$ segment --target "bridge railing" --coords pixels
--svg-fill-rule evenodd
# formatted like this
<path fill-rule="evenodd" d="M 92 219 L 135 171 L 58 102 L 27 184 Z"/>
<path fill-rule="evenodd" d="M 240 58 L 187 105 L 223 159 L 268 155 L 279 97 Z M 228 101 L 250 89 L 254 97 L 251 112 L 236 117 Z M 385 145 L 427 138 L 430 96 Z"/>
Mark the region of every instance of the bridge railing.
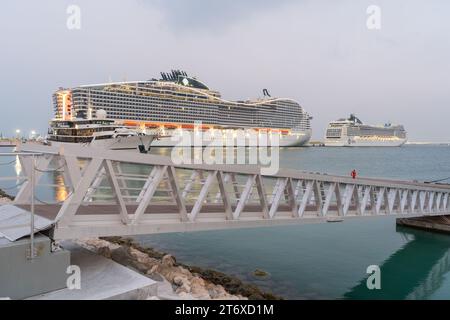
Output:
<path fill-rule="evenodd" d="M 381 179 L 360 179 L 311 173 L 281 168 L 276 175 L 262 175 L 259 167 L 243 165 L 191 165 L 175 164 L 167 157 L 135 153 L 103 151 L 85 147 L 74 146 L 60 149 L 37 145 L 27 150 L 42 153 L 36 160 L 36 171 L 35 184 L 39 184 L 43 175 L 51 173 L 58 176 L 61 189 L 57 201 L 37 205 L 37 212 L 55 220 L 54 238 L 71 238 L 89 236 L 123 235 L 276 225 L 298 223 L 337 221 L 347 218 L 393 215 L 413 216 L 448 214 L 450 186 Z M 25 183 L 14 201 L 18 205 L 26 206 L 30 204 L 31 184 Z M 27 157 L 21 157 L 21 162 L 26 169 Z M 29 174 L 25 168 L 24 175 Z"/>
<path fill-rule="evenodd" d="M 28 166 L 26 169 L 29 175 L 20 175 L 20 173 L 15 176 L 0 176 L 0 182 L 2 183 L 6 182 L 10 183 L 14 183 L 14 185 L 7 188 L 3 188 L 2 191 L 9 195 L 7 192 L 12 191 L 26 185 L 29 191 L 29 195 L 28 202 L 30 206 L 30 219 L 29 224 L 15 225 L 11 227 L 29 227 L 30 241 L 30 251 L 29 258 L 34 259 L 36 255 L 35 249 L 34 234 L 36 232 L 35 223 L 35 202 L 36 172 L 36 159 L 44 155 L 40 153 L 30 152 L 23 153 L 19 152 L 4 152 L 0 154 L 0 159 L 9 159 L 10 161 L 0 163 L 1 167 L 12 165 L 20 165 L 19 161 Z M 12 226 L 5 226 L 8 228 Z"/>

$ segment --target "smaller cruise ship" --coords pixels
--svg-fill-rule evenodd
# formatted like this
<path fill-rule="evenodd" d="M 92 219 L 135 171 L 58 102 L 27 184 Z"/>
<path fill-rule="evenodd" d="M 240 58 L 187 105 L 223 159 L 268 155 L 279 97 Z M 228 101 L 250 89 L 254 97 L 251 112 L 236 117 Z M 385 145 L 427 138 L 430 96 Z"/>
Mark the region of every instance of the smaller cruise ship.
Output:
<path fill-rule="evenodd" d="M 329 123 L 326 133 L 325 142 L 325 146 L 348 147 L 398 147 L 404 145 L 407 141 L 407 133 L 402 125 L 393 125 L 388 123 L 383 126 L 375 126 L 365 124 L 352 113 L 348 119 L 340 119 Z"/>
<path fill-rule="evenodd" d="M 87 118 L 89 119 L 76 118 L 69 120 L 51 120 L 46 143 L 57 146 L 71 144 L 78 144 L 82 146 L 89 146 L 109 150 L 132 151 L 138 151 L 142 153 L 147 153 L 153 141 L 158 137 L 158 133 L 152 134 L 139 132 L 135 129 L 128 128 L 115 122 L 115 120 L 107 119 L 105 111 L 97 112 L 97 118 Z"/>

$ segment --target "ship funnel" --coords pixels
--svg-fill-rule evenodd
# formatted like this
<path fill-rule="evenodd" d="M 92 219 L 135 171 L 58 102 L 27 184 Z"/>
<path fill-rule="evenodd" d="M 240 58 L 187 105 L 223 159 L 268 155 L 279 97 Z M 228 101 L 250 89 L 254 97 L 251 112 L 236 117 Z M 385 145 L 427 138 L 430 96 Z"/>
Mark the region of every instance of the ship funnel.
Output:
<path fill-rule="evenodd" d="M 264 97 L 271 97 L 271 95 L 269 93 L 268 89 L 263 89 L 263 93 Z"/>

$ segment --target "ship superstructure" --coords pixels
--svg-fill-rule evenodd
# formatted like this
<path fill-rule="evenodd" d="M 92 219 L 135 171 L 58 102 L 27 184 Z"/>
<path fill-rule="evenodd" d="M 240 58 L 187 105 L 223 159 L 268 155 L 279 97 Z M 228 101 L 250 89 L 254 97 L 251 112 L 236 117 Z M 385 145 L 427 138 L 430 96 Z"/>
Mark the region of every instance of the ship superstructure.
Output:
<path fill-rule="evenodd" d="M 365 124 L 353 114 L 347 119 L 340 119 L 329 123 L 326 133 L 325 140 L 325 146 L 352 146 L 356 147 L 367 146 L 387 146 L 392 147 L 401 146 L 407 142 L 407 133 L 402 125 L 393 125 L 389 123 L 381 126 L 374 126 Z"/>
<path fill-rule="evenodd" d="M 138 151 L 145 154 L 149 149 L 154 139 L 158 137 L 157 133 L 152 134 L 139 132 L 117 124 L 114 120 L 106 119 L 106 113 L 102 110 L 98 110 L 96 119 L 82 119 L 76 118 L 69 120 L 54 120 L 50 122 L 46 143 L 56 146 L 72 145 L 76 144 L 87 147 L 91 147 L 99 149 L 125 151 Z"/>
<path fill-rule="evenodd" d="M 118 121 L 127 126 L 136 126 L 142 128 L 160 128 L 166 137 L 155 141 L 152 145 L 169 146 L 177 144 L 177 140 L 172 138 L 187 132 L 192 133 L 196 127 L 195 123 L 201 122 L 200 130 L 221 136 L 229 131 L 258 132 L 266 132 L 279 135 L 281 146 L 297 146 L 302 145 L 309 141 L 311 134 L 310 117 L 296 101 L 290 99 L 270 97 L 267 90 L 263 91 L 266 97 L 250 101 L 229 101 L 222 98 L 219 92 L 212 90 L 202 82 L 182 71 L 177 70 L 169 73 L 161 73 L 161 78 L 142 81 L 85 85 L 69 89 L 60 89 L 54 95 L 54 110 L 56 120 L 68 119 L 74 115 L 95 116 L 96 111 L 101 109 L 107 112 L 109 118 Z"/>

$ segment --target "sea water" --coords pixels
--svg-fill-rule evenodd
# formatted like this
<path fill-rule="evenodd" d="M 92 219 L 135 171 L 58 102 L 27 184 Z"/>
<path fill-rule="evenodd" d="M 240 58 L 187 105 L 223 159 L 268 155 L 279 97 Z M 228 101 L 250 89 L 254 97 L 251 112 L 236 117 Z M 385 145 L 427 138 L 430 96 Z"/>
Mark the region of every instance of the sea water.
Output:
<path fill-rule="evenodd" d="M 135 238 L 141 243 L 172 254 L 181 262 L 202 267 L 215 269 L 240 278 L 289 299 L 450 299 L 450 236 L 397 227 L 393 217 L 372 217 L 364 219 L 336 223 L 234 230 L 140 236 Z M 409 145 L 399 148 L 286 148 L 280 150 L 280 167 L 348 176 L 353 169 L 357 170 L 359 176 L 406 180 L 433 181 L 450 177 L 450 145 Z M 58 173 L 51 173 L 46 175 L 41 183 L 54 183 L 63 185 L 56 191 L 41 186 L 37 191 L 39 200 L 53 202 L 68 195 Z M 368 277 L 367 268 L 374 265 L 379 266 L 381 274 L 381 290 L 368 290 L 366 281 Z M 0 175 L 20 175 L 22 170 L 13 157 L 0 159 Z M 14 195 L 21 183 L 17 181 L 0 181 L 0 187 Z M 253 275 L 256 268 L 268 272 L 268 277 L 260 278 Z M 170 149 L 152 149 L 155 154 L 170 155 Z"/>

